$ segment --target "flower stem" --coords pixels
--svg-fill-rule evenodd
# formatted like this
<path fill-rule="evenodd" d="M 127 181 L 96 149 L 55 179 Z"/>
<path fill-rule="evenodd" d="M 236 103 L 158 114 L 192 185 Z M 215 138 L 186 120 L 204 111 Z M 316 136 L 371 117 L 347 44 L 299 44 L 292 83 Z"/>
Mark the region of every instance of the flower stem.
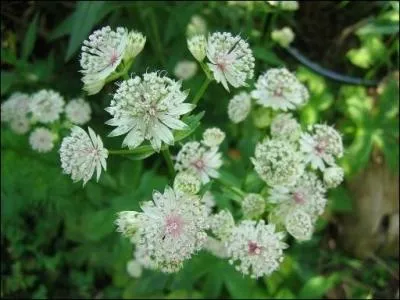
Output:
<path fill-rule="evenodd" d="M 175 172 L 171 156 L 168 146 L 167 148 L 161 151 L 166 162 L 168 169 L 169 174 L 170 174 L 172 180 L 175 176 Z"/>
<path fill-rule="evenodd" d="M 130 150 L 131 149 L 124 149 L 116 150 L 110 149 L 112 150 L 108 150 L 108 153 L 111 155 L 122 155 L 134 153 L 135 151 L 134 149 Z"/>
<path fill-rule="evenodd" d="M 212 80 L 211 80 L 207 77 L 204 81 L 202 85 L 198 91 L 193 99 L 192 104 L 197 104 L 200 99 L 201 99 L 205 92 L 209 84 Z"/>

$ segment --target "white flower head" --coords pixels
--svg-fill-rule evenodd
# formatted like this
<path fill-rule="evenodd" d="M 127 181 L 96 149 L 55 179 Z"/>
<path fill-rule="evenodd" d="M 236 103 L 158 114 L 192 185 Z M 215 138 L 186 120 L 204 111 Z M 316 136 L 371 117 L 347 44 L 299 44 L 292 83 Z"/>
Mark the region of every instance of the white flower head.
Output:
<path fill-rule="evenodd" d="M 119 232 L 125 237 L 129 238 L 133 238 L 135 233 L 137 230 L 138 226 L 140 223 L 139 217 L 139 213 L 135 211 L 123 211 L 118 213 L 118 216 L 115 222 L 117 226 L 117 232 Z"/>
<path fill-rule="evenodd" d="M 271 135 L 273 138 L 292 141 L 296 141 L 300 138 L 301 132 L 301 125 L 293 118 L 292 114 L 288 113 L 281 113 L 276 116 L 273 120 L 271 124 Z"/>
<path fill-rule="evenodd" d="M 298 9 L 299 7 L 298 1 L 289 1 L 285 0 L 283 1 L 267 1 L 270 5 L 274 6 L 278 6 L 283 10 L 294 11 Z"/>
<path fill-rule="evenodd" d="M 185 171 L 183 171 L 178 173 L 175 177 L 174 182 L 174 189 L 183 193 L 192 194 L 197 194 L 200 190 L 201 186 L 201 182 L 200 180 L 195 173 L 189 170 Z"/>
<path fill-rule="evenodd" d="M 63 139 L 59 152 L 60 152 L 61 163 L 64 173 L 71 175 L 72 180 L 75 182 L 83 180 L 83 186 L 90 180 L 96 169 L 97 177 L 98 182 L 103 167 L 106 171 L 106 160 L 108 156 L 108 151 L 104 147 L 100 136 L 96 135 L 94 131 L 90 127 L 88 128 L 89 134 L 85 132 L 82 128 L 75 126 L 71 129 L 71 134 Z"/>
<path fill-rule="evenodd" d="M 309 214 L 308 214 L 301 209 L 295 209 L 286 215 L 285 222 L 286 231 L 299 241 L 303 241 L 311 239 L 314 229 L 313 222 Z"/>
<path fill-rule="evenodd" d="M 143 49 L 145 45 L 146 41 L 146 37 L 141 33 L 133 30 L 129 32 L 128 37 L 127 43 L 125 51 L 124 58 L 123 56 L 124 61 L 128 61 L 136 57 Z"/>
<path fill-rule="evenodd" d="M 186 170 L 190 170 L 198 176 L 201 180 L 203 184 L 209 182 L 210 178 L 218 178 L 219 176 L 218 169 L 222 166 L 222 161 L 221 154 L 216 147 L 210 149 L 205 147 L 196 141 L 191 142 L 187 142 L 178 153 L 176 157 L 175 169 L 180 172 Z"/>
<path fill-rule="evenodd" d="M 308 93 L 306 93 L 304 85 L 297 79 L 295 75 L 290 72 L 285 68 L 273 68 L 261 75 L 260 75 L 255 84 L 255 90 L 251 92 L 252 97 L 256 99 L 257 103 L 265 107 L 270 107 L 274 110 L 284 110 L 282 111 L 292 110 L 305 104 L 308 100 Z"/>
<path fill-rule="evenodd" d="M 228 115 L 230 120 L 234 123 L 239 123 L 245 120 L 250 112 L 251 108 L 251 99 L 250 95 L 246 92 L 240 92 L 240 93 L 236 95 L 231 99 L 230 100 L 228 106 Z"/>
<path fill-rule="evenodd" d="M 186 29 L 186 33 L 187 37 L 190 37 L 198 35 L 206 35 L 207 33 L 207 25 L 206 21 L 200 16 L 198 15 L 194 15 L 191 17 L 190 24 L 189 22 Z"/>
<path fill-rule="evenodd" d="M 216 32 L 209 36 L 207 44 L 207 57 L 211 63 L 207 64 L 213 73 L 216 82 L 221 83 L 228 92 L 229 90 L 228 83 L 236 88 L 247 85 L 246 80 L 253 78 L 254 72 L 254 57 L 248 43 L 239 36 L 234 36 L 230 33 L 224 32 L 225 33 Z"/>
<path fill-rule="evenodd" d="M 30 110 L 30 99 L 29 95 L 20 92 L 16 92 L 11 95 L 7 100 L 1 103 L 1 122 L 11 122 L 15 119 L 21 119 L 21 118 L 25 119 Z"/>
<path fill-rule="evenodd" d="M 30 130 L 30 120 L 26 117 L 20 116 L 22 117 L 14 117 L 10 122 L 10 127 L 13 132 L 19 135 L 22 135 L 26 133 Z"/>
<path fill-rule="evenodd" d="M 185 114 L 193 109 L 195 105 L 188 103 L 183 103 L 189 93 L 186 91 L 181 91 L 181 83 L 155 72 L 143 74 L 143 79 L 138 76 L 122 82 L 114 95 L 110 105 L 106 110 L 114 117 L 105 123 L 117 127 L 108 135 L 112 137 L 127 134 L 123 141 L 122 145 L 132 149 L 137 147 L 145 140 L 149 140 L 153 148 L 157 151 L 159 151 L 163 142 L 169 145 L 174 145 L 174 138 L 172 130 L 183 130 L 188 126 L 180 120 L 180 116 Z"/>
<path fill-rule="evenodd" d="M 89 95 L 98 93 L 103 87 L 108 76 L 115 71 L 124 57 L 128 42 L 128 29 L 119 26 L 114 32 L 109 26 L 107 26 L 93 32 L 88 39 L 83 42 L 80 64 L 82 69 L 81 72 L 83 76 L 82 80 L 84 84 L 83 89 L 87 91 Z"/>
<path fill-rule="evenodd" d="M 223 242 L 216 239 L 212 237 L 208 236 L 207 239 L 207 240 L 204 246 L 205 250 L 209 251 L 212 254 L 217 257 L 222 258 L 226 258 L 228 257 L 227 250 Z"/>
<path fill-rule="evenodd" d="M 200 34 L 201 35 L 196 35 L 188 39 L 187 42 L 188 48 L 191 53 L 193 56 L 197 61 L 202 62 L 206 56 L 206 51 L 207 43 L 206 38 L 204 35 Z"/>
<path fill-rule="evenodd" d="M 276 203 L 280 205 L 286 204 L 290 207 L 300 208 L 314 218 L 322 214 L 324 211 L 327 201 L 325 196 L 326 190 L 323 184 L 316 174 L 312 172 L 304 172 L 300 178 L 296 181 L 295 185 L 286 187 L 282 186 L 275 186 L 270 192 L 270 197 L 267 199 L 272 203 Z"/>
<path fill-rule="evenodd" d="M 227 239 L 230 235 L 233 228 L 234 228 L 235 224 L 233 217 L 229 210 L 222 210 L 216 214 L 212 215 L 209 220 L 210 222 L 210 227 L 213 234 L 218 238 L 222 240 L 223 240 Z"/>
<path fill-rule="evenodd" d="M 323 171 L 325 168 L 325 164 L 330 166 L 334 166 L 335 162 L 335 158 L 340 158 L 343 154 L 343 145 L 341 135 L 332 127 L 327 125 L 321 124 L 316 124 L 310 127 L 310 133 L 303 133 L 300 140 L 300 148 L 303 152 L 305 156 L 305 162 L 311 164 L 312 169 L 319 169 Z"/>
<path fill-rule="evenodd" d="M 218 128 L 214 127 L 213 128 L 209 128 L 205 130 L 203 134 L 203 138 L 202 143 L 210 148 L 217 147 L 222 143 L 226 136 L 224 132 Z"/>
<path fill-rule="evenodd" d="M 293 41 L 295 37 L 295 35 L 291 28 L 289 27 L 284 27 L 284 28 L 277 30 L 273 30 L 271 34 L 271 36 L 272 40 L 276 42 L 281 46 L 285 48 L 289 46 Z"/>
<path fill-rule="evenodd" d="M 283 259 L 283 250 L 288 246 L 281 241 L 284 237 L 284 234 L 280 232 L 275 232 L 275 226 L 270 224 L 266 225 L 263 220 L 258 222 L 249 220 L 243 220 L 238 226 L 234 227 L 231 234 L 225 244 L 228 254 L 231 258 L 230 263 L 235 265 L 236 269 L 246 275 L 249 275 L 253 278 L 257 278 L 262 276 L 269 275 L 278 268 Z"/>
<path fill-rule="evenodd" d="M 275 139 L 266 139 L 262 142 L 257 144 L 255 150 L 255 156 L 251 160 L 259 176 L 270 186 L 281 185 L 288 185 L 293 184 L 302 173 L 304 169 L 304 165 L 302 162 L 302 157 L 293 144 L 288 141 Z"/>
<path fill-rule="evenodd" d="M 59 93 L 52 90 L 42 90 L 32 95 L 30 106 L 30 110 L 32 113 L 33 118 L 42 123 L 51 123 L 58 120 L 60 118 L 60 114 L 63 112 L 65 103 L 63 97 Z"/>
<path fill-rule="evenodd" d="M 91 117 L 91 108 L 89 104 L 81 98 L 75 98 L 77 99 L 73 99 L 66 104 L 65 110 L 66 116 L 73 124 L 82 125 L 90 121 Z"/>
<path fill-rule="evenodd" d="M 176 65 L 174 69 L 174 73 L 176 77 L 182 80 L 188 80 L 194 76 L 196 74 L 197 70 L 197 66 L 196 62 L 192 61 L 184 60 L 183 61 L 179 61 Z"/>
<path fill-rule="evenodd" d="M 213 209 L 216 205 L 215 199 L 213 194 L 209 191 L 206 191 L 203 196 L 202 195 L 201 201 L 207 208 L 208 215 L 209 213 L 210 215 Z"/>
<path fill-rule="evenodd" d="M 245 218 L 256 218 L 260 216 L 264 213 L 265 207 L 265 200 L 260 194 L 250 193 L 245 196 L 241 204 L 242 206 L 243 214 Z"/>
<path fill-rule="evenodd" d="M 334 188 L 341 184 L 341 183 L 343 180 L 344 176 L 344 172 L 342 168 L 337 166 L 333 166 L 325 169 L 323 175 L 324 182 L 327 187 L 330 188 Z"/>
<path fill-rule="evenodd" d="M 126 267 L 127 271 L 130 276 L 134 278 L 138 278 L 140 277 L 142 273 L 142 269 L 143 269 L 141 264 L 136 260 L 132 259 L 133 260 L 128 261 Z"/>
<path fill-rule="evenodd" d="M 29 142 L 31 146 L 32 149 L 38 152 L 43 153 L 49 152 L 53 149 L 54 145 L 54 140 L 55 138 L 52 132 L 46 128 L 38 127 L 40 128 L 36 128 L 30 135 L 29 138 Z"/>
<path fill-rule="evenodd" d="M 185 194 L 175 191 L 169 187 L 166 187 L 163 194 L 157 191 L 153 191 L 153 200 L 144 202 L 141 206 L 143 212 L 139 212 L 140 222 L 137 231 L 137 237 L 134 242 L 141 248 L 162 272 L 177 272 L 182 266 L 184 261 L 190 258 L 196 252 L 202 248 L 206 240 L 207 236 L 205 231 L 208 227 L 207 220 L 207 212 L 206 207 L 202 205 L 198 196 Z"/>

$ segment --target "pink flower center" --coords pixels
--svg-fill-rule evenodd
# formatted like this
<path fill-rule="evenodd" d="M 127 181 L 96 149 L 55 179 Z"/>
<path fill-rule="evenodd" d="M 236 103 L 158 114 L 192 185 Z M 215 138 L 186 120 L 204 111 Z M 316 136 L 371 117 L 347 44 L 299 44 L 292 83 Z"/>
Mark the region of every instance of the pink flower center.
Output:
<path fill-rule="evenodd" d="M 248 243 L 248 253 L 251 255 L 259 255 L 261 252 L 261 247 L 257 245 L 257 243 L 250 241 Z"/>
<path fill-rule="evenodd" d="M 327 144 L 323 139 L 321 142 L 320 140 L 314 148 L 317 152 L 317 153 L 321 155 L 322 154 L 324 153 L 327 146 Z"/>
<path fill-rule="evenodd" d="M 193 164 L 195 167 L 196 168 L 199 170 L 202 170 L 204 168 L 205 164 L 203 160 L 201 159 L 198 160 L 193 163 Z"/>
<path fill-rule="evenodd" d="M 110 63 L 108 63 L 112 66 L 116 63 L 118 59 L 118 55 L 116 51 L 117 50 L 113 50 L 112 55 L 111 53 Z"/>
<path fill-rule="evenodd" d="M 296 203 L 299 204 L 304 204 L 305 202 L 304 195 L 300 192 L 294 192 L 293 194 L 293 198 Z"/>
<path fill-rule="evenodd" d="M 283 93 L 283 91 L 282 87 L 280 87 L 276 88 L 273 92 L 273 95 L 277 97 L 282 97 Z"/>
<path fill-rule="evenodd" d="M 175 238 L 179 236 L 182 232 L 184 224 L 184 222 L 182 218 L 178 215 L 170 215 L 166 217 L 165 222 L 165 228 L 166 234 L 170 235 Z"/>

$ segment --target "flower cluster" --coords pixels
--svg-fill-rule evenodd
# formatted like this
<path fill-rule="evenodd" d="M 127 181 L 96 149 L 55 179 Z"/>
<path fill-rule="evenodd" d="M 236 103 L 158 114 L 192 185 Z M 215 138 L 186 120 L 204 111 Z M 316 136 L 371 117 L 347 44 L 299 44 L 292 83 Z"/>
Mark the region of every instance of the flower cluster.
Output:
<path fill-rule="evenodd" d="M 156 72 L 151 73 L 145 73 L 142 78 L 138 76 L 124 81 L 119 86 L 113 97 L 110 106 L 105 110 L 113 116 L 106 124 L 117 127 L 108 135 L 112 137 L 127 134 L 123 141 L 122 145 L 132 149 L 137 147 L 145 140 L 149 140 L 152 146 L 156 151 L 160 151 L 162 143 L 170 145 L 174 145 L 174 138 L 172 130 L 183 130 L 188 126 L 180 120 L 180 116 L 190 112 L 195 106 L 184 102 L 188 94 L 186 91 L 181 91 L 181 82 L 177 82 Z"/>
<path fill-rule="evenodd" d="M 69 128 L 72 123 L 81 125 L 88 122 L 91 117 L 91 110 L 90 105 L 81 98 L 70 100 L 66 106 L 64 98 L 60 93 L 53 90 L 46 90 L 44 89 L 30 95 L 17 92 L 12 94 L 9 99 L 3 102 L 1 106 L 1 121 L 9 124 L 11 130 L 17 134 L 26 134 L 32 129 L 29 138 L 29 143 L 32 149 L 40 153 L 46 153 L 51 151 L 58 140 L 58 129 L 63 128 Z M 39 123 L 43 124 L 38 127 L 34 126 Z"/>
<path fill-rule="evenodd" d="M 246 92 L 240 92 L 240 93 L 236 95 L 229 101 L 228 108 L 228 116 L 230 120 L 234 123 L 239 123 L 245 120 L 250 112 L 251 108 L 251 99 L 250 95 Z"/>
<path fill-rule="evenodd" d="M 206 55 L 209 61 L 207 64 L 208 68 L 210 69 L 216 82 L 221 83 L 228 92 L 229 88 L 228 84 L 236 88 L 247 85 L 246 81 L 253 78 L 254 72 L 254 57 L 248 43 L 239 36 L 234 36 L 230 33 L 224 32 L 215 32 L 206 38 L 202 35 L 196 35 L 188 40 L 188 47 L 193 56 L 200 62 L 202 62 Z"/>
<path fill-rule="evenodd" d="M 277 30 L 272 31 L 271 35 L 271 39 L 276 42 L 281 46 L 285 48 L 289 46 L 293 41 L 295 37 L 295 35 L 291 28 L 289 27 L 284 27 L 284 28 Z"/>
<path fill-rule="evenodd" d="M 81 72 L 83 75 L 82 80 L 84 84 L 83 88 L 90 95 L 98 93 L 102 89 L 106 82 L 117 69 L 124 60 L 127 64 L 141 52 L 147 39 L 140 33 L 134 31 L 128 32 L 127 28 L 119 27 L 114 31 L 108 26 L 107 26 L 93 32 L 88 39 L 83 42 L 80 64 L 82 69 Z"/>
<path fill-rule="evenodd" d="M 197 70 L 197 65 L 195 62 L 191 61 L 184 60 L 177 63 L 174 70 L 174 73 L 176 77 L 182 80 L 187 80 L 191 78 L 196 74 Z"/>
<path fill-rule="evenodd" d="M 185 171 L 189 171 L 196 175 L 201 181 L 204 184 L 210 181 L 210 178 L 218 178 L 219 176 L 218 170 L 222 164 L 222 159 L 218 147 L 225 137 L 225 134 L 217 128 L 213 128 L 205 131 L 203 135 L 203 140 L 200 142 L 194 141 L 184 144 L 176 157 L 175 169 L 179 172 Z"/>
<path fill-rule="evenodd" d="M 144 202 L 141 206 L 143 212 L 130 214 L 127 219 L 127 214 L 120 215 L 117 221 L 119 230 L 127 235 L 132 231 L 131 240 L 142 253 L 146 253 L 147 259 L 159 269 L 165 272 L 177 272 L 182 266 L 184 261 L 188 259 L 195 253 L 202 248 L 207 239 L 207 235 L 205 231 L 208 227 L 207 218 L 208 218 L 207 209 L 198 196 L 181 193 L 167 186 L 162 194 L 156 190 L 151 201 Z"/>

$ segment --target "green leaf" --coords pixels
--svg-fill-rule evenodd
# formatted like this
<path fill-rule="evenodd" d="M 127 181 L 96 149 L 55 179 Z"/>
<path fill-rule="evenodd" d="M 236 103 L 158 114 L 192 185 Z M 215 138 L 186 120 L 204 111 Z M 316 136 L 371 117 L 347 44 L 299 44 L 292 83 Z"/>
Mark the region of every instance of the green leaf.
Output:
<path fill-rule="evenodd" d="M 360 129 L 356 132 L 355 138 L 352 143 L 348 148 L 345 154 L 343 161 L 343 166 L 345 170 L 349 175 L 353 175 L 359 172 L 362 168 L 366 167 L 367 163 L 369 162 L 370 154 L 372 150 L 372 145 L 373 145 L 371 132 Z"/>
<path fill-rule="evenodd" d="M 317 276 L 313 277 L 308 280 L 300 291 L 299 294 L 299 298 L 302 299 L 318 299 L 322 298 L 329 289 L 333 288 L 335 284 L 339 281 L 340 277 L 339 274 L 335 273 L 327 277 L 321 276 Z"/>
<path fill-rule="evenodd" d="M 14 72 L 5 71 L 1 71 L 1 94 L 2 96 L 7 93 L 7 92 L 12 85 L 15 81 L 17 76 L 16 75 Z"/>
<path fill-rule="evenodd" d="M 23 42 L 22 51 L 22 58 L 23 60 L 27 60 L 27 59 L 30 55 L 31 54 L 35 44 L 37 33 L 39 14 L 37 13 L 30 24 L 27 31 Z"/>
<path fill-rule="evenodd" d="M 340 186 L 334 189 L 330 190 L 330 197 L 331 201 L 329 201 L 330 209 L 334 212 L 344 213 L 353 211 L 352 210 L 352 199 L 349 193 L 345 188 Z"/>
<path fill-rule="evenodd" d="M 259 59 L 273 66 L 282 66 L 286 64 L 270 49 L 263 48 L 259 47 L 255 47 L 253 50 L 254 55 L 256 59 Z"/>
<path fill-rule="evenodd" d="M 59 38 L 64 36 L 70 34 L 74 25 L 74 23 L 75 13 L 73 13 L 66 18 L 49 34 L 48 38 L 51 42 L 52 41 Z"/>
<path fill-rule="evenodd" d="M 201 112 L 195 115 L 190 115 L 186 117 L 185 117 L 181 120 L 188 125 L 188 128 L 184 130 L 178 131 L 176 131 L 174 135 L 175 139 L 176 142 L 184 139 L 192 134 L 197 128 L 200 124 L 200 121 L 203 117 L 205 113 L 204 111 Z"/>
<path fill-rule="evenodd" d="M 82 230 L 87 240 L 92 241 L 98 241 L 105 237 L 106 235 L 110 234 L 114 231 L 115 211 L 108 209 L 102 210 L 89 213 L 81 217 L 83 221 L 82 224 Z"/>
<path fill-rule="evenodd" d="M 104 7 L 105 1 L 80 1 L 77 5 L 76 10 L 73 17 L 73 25 L 65 59 L 67 62 L 78 49 L 83 41 L 87 38 L 90 32 L 95 25 L 99 20 L 99 16 L 104 17 L 100 14 L 100 10 Z"/>

